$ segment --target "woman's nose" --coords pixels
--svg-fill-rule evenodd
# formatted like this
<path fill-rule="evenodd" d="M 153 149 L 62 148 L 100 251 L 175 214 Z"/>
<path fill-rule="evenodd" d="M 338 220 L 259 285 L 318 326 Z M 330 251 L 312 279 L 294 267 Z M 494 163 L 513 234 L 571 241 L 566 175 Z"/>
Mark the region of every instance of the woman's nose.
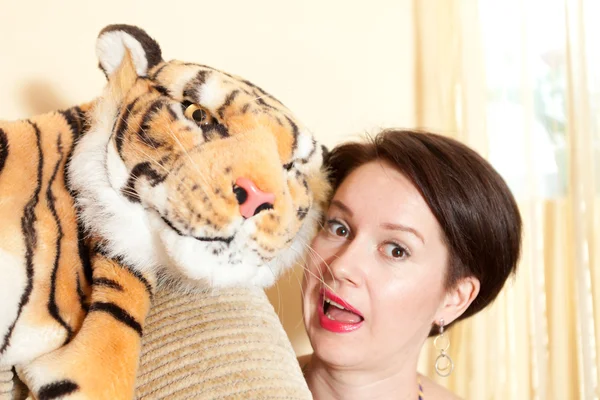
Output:
<path fill-rule="evenodd" d="M 334 256 L 332 258 L 329 264 L 329 270 L 334 282 L 338 281 L 341 283 L 349 284 L 355 286 L 360 286 L 364 281 L 364 269 L 362 265 L 365 261 L 366 256 L 361 248 L 354 243 L 352 242 Z"/>

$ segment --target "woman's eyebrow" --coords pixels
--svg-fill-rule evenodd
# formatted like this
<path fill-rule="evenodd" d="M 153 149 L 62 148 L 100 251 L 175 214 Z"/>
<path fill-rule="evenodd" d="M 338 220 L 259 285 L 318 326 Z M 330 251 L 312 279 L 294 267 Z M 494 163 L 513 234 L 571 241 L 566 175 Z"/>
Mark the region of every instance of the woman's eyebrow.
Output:
<path fill-rule="evenodd" d="M 382 223 L 381 227 L 388 230 L 401 231 L 407 232 L 411 233 L 417 237 L 421 240 L 424 245 L 425 241 L 422 235 L 415 229 L 411 227 L 405 225 L 392 223 Z"/>
<path fill-rule="evenodd" d="M 339 209 L 343 212 L 349 215 L 349 216 L 353 216 L 353 212 L 351 211 L 349 207 L 348 207 L 342 202 L 338 200 L 332 200 L 330 204 L 330 207 L 334 207 Z"/>

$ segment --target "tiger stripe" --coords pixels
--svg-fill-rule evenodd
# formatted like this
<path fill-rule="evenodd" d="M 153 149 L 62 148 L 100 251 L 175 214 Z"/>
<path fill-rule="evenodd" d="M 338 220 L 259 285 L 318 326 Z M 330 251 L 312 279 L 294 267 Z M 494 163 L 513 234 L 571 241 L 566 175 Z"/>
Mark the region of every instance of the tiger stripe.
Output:
<path fill-rule="evenodd" d="M 147 145 L 155 149 L 164 145 L 164 143 L 158 140 L 151 137 L 148 133 L 149 128 L 148 125 L 151 121 L 152 117 L 156 115 L 161 108 L 165 107 L 165 103 L 163 99 L 157 99 L 152 102 L 143 115 L 142 120 L 136 133 L 139 138 Z"/>
<path fill-rule="evenodd" d="M 25 206 L 21 219 L 21 231 L 25 244 L 25 266 L 27 279 L 27 283 L 24 291 L 22 294 L 18 305 L 16 317 L 13 322 L 8 328 L 0 348 L 0 356 L 6 350 L 10 342 L 10 338 L 24 307 L 28 303 L 33 287 L 34 270 L 33 261 L 34 250 L 37 244 L 37 233 L 34 225 L 36 221 L 35 209 L 39 201 L 39 197 L 42 186 L 43 164 L 43 154 L 41 146 L 41 141 L 40 132 L 36 124 L 27 121 L 34 131 L 37 154 L 37 182 L 32 196 Z"/>
<path fill-rule="evenodd" d="M 46 199 L 48 207 L 56 224 L 55 253 L 50 282 L 50 291 L 47 306 L 49 313 L 67 332 L 65 343 L 70 341 L 74 333 L 72 327 L 67 324 L 60 314 L 56 301 L 56 290 L 58 269 L 61 256 L 61 245 L 64 235 L 61 221 L 57 213 L 55 205 L 55 197 L 52 191 L 52 186 L 57 176 L 60 167 L 64 159 L 64 153 L 60 135 L 58 135 L 56 146 L 56 154 L 58 154 L 58 158 L 51 176 L 48 182 L 46 193 Z"/>
<path fill-rule="evenodd" d="M 143 274 L 131 266 L 127 264 L 123 258 L 118 256 L 116 257 L 111 257 L 106 250 L 99 243 L 94 248 L 94 252 L 96 257 L 102 257 L 107 260 L 111 261 L 114 265 L 119 267 L 119 269 L 124 269 L 138 281 L 144 285 L 145 291 L 148 296 L 149 296 L 151 299 L 155 290 L 155 284 L 151 283 Z"/>
<path fill-rule="evenodd" d="M 115 137 L 115 141 L 118 153 L 122 156 L 122 149 L 124 137 L 128 126 L 128 121 L 133 109 L 138 101 L 138 97 L 126 106 L 126 107 L 121 116 L 120 114 L 114 133 Z"/>
<path fill-rule="evenodd" d="M 137 27 L 114 25 L 103 30 L 97 44 L 101 68 L 109 80 L 106 92 L 94 102 L 16 122 L 0 122 L 0 242 L 0 268 L 0 300 L 6 300 L 6 311 L 0 312 L 0 361 L 20 367 L 34 398 L 51 399 L 60 397 L 113 398 L 132 395 L 146 317 L 159 281 L 178 284 L 182 272 L 181 283 L 192 284 L 192 279 L 222 285 L 238 282 L 267 286 L 285 269 L 284 261 L 293 264 L 299 243 L 308 241 L 319 208 L 326 200 L 327 184 L 319 162 L 312 162 L 320 149 L 280 101 L 249 81 L 205 65 L 161 60 L 159 45 Z M 275 200 L 254 220 L 253 233 L 246 239 L 236 222 L 241 208 L 232 187 L 238 178 L 250 179 L 263 192 L 275 194 Z M 208 124 L 187 117 L 185 110 L 191 103 L 203 108 L 211 117 Z M 271 262 L 268 271 L 260 266 Z"/>
<path fill-rule="evenodd" d="M 142 327 L 140 323 L 131 315 L 123 308 L 113 303 L 107 302 L 93 302 L 89 308 L 89 312 L 104 312 L 110 315 L 120 322 L 128 326 L 138 333 L 141 338 L 142 335 Z"/>
<path fill-rule="evenodd" d="M 38 396 L 39 400 L 50 400 L 59 398 L 76 392 L 80 388 L 77 384 L 69 380 L 63 380 L 42 386 L 38 392 Z"/>
<path fill-rule="evenodd" d="M 97 286 L 103 286 L 111 288 L 119 291 L 123 291 L 124 290 L 122 286 L 116 281 L 112 279 L 104 278 L 96 278 L 92 280 L 92 285 Z"/>
<path fill-rule="evenodd" d="M 87 104 L 82 106 L 76 106 L 70 109 L 59 111 L 59 115 L 61 115 L 70 128 L 71 138 L 71 143 L 75 143 L 88 127 L 86 114 L 86 110 L 90 110 L 91 104 Z M 82 266 L 83 272 L 83 277 L 87 286 L 90 286 L 92 281 L 92 268 L 89 256 L 89 251 L 85 237 L 85 230 L 81 221 L 77 218 L 76 223 L 77 225 L 76 230 L 79 261 Z M 72 187 L 69 181 L 67 174 L 63 172 L 63 184 L 69 194 L 73 199 L 77 197 L 77 193 Z M 80 302 L 83 309 L 87 309 L 88 305 L 83 300 L 84 295 L 79 276 L 77 282 L 78 287 L 77 291 L 80 298 Z M 69 148 L 64 166 L 64 170 L 67 171 L 73 154 L 74 147 L 73 145 Z"/>
<path fill-rule="evenodd" d="M 8 157 L 9 150 L 8 145 L 8 139 L 6 134 L 1 128 L 0 130 L 0 172 L 1 172 L 5 164 Z"/>
<path fill-rule="evenodd" d="M 233 101 L 240 92 L 239 90 L 234 90 L 228 95 L 222 105 L 218 108 L 217 113 L 217 114 L 221 120 L 225 117 L 224 116 L 225 109 L 231 105 Z"/>

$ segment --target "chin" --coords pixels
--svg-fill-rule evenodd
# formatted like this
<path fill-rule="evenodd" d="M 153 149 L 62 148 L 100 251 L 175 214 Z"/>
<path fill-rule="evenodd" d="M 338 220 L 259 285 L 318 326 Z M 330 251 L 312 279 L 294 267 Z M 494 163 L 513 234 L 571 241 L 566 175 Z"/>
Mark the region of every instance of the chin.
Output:
<path fill-rule="evenodd" d="M 317 357 L 328 364 L 342 367 L 358 364 L 364 357 L 364 344 L 366 339 L 361 339 L 357 331 L 350 334 L 338 334 L 325 330 L 319 325 L 318 316 L 313 316 L 311 326 L 306 330 L 314 353 Z"/>
<path fill-rule="evenodd" d="M 317 340 L 313 347 L 314 354 L 325 363 L 331 366 L 343 367 L 347 367 L 359 364 L 364 359 L 363 348 L 360 344 L 342 341 L 338 341 L 334 340 Z"/>

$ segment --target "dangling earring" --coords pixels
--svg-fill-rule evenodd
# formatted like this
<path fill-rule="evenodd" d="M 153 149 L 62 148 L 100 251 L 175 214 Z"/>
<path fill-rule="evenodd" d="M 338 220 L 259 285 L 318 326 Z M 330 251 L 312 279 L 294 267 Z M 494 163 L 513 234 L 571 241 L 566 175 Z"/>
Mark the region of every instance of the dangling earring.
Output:
<path fill-rule="evenodd" d="M 437 374 L 442 377 L 448 377 L 452 372 L 454 368 L 453 362 L 446 352 L 450 346 L 450 342 L 448 337 L 444 333 L 444 320 L 440 318 L 439 328 L 439 332 L 438 336 L 434 339 L 434 346 L 440 353 L 436 359 L 435 364 L 435 369 Z"/>

